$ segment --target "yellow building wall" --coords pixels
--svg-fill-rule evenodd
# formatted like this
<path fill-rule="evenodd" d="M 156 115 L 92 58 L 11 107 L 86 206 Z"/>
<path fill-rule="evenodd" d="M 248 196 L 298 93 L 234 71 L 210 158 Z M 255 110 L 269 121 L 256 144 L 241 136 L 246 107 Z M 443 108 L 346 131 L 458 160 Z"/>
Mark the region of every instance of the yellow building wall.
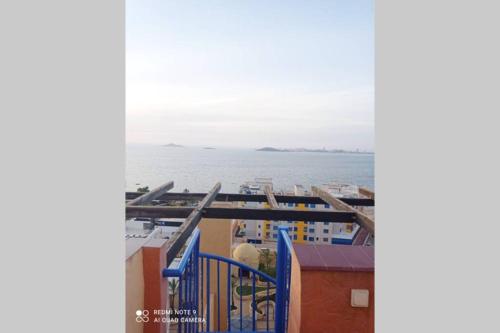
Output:
<path fill-rule="evenodd" d="M 306 227 L 308 225 L 304 222 L 306 221 L 296 221 L 294 224 L 295 227 L 297 227 L 297 233 L 296 231 L 297 239 L 298 240 L 293 240 L 293 242 L 298 243 L 305 243 L 305 242 L 303 238 L 305 234 L 304 229 L 305 225 Z M 304 203 L 299 203 L 297 207 L 295 208 L 298 210 L 307 210 Z"/>
<path fill-rule="evenodd" d="M 261 238 L 266 240 L 271 239 L 272 239 L 271 228 L 270 224 L 271 224 L 269 220 L 264 220 L 263 227 L 262 237 Z M 269 203 L 265 202 L 266 203 L 263 203 L 264 208 L 270 208 L 270 207 Z M 267 236 L 267 232 L 270 232 L 270 236 L 268 238 Z"/>

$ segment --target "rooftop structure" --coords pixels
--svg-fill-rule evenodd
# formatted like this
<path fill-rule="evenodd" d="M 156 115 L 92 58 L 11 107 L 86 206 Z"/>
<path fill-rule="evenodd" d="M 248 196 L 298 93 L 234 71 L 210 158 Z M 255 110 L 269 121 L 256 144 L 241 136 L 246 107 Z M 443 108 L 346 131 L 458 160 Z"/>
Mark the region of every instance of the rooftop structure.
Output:
<path fill-rule="evenodd" d="M 240 220 L 240 226 L 244 241 L 256 244 L 260 244 L 272 242 L 276 242 L 278 235 L 277 231 L 279 226 L 286 226 L 290 228 L 290 237 L 293 243 L 304 244 L 346 244 L 350 245 L 354 243 L 359 245 L 367 244 L 368 233 L 364 231 L 355 223 L 324 223 L 314 220 L 291 221 L 249 220 Z M 323 201 L 316 203 L 273 202 L 271 194 L 273 185 L 271 178 L 265 178 L 265 180 L 251 181 L 244 183 L 240 188 L 240 193 L 249 194 L 265 194 L 267 200 L 263 202 L 240 202 L 241 207 L 256 208 L 283 208 L 301 210 L 331 210 L 331 205 Z M 358 186 L 350 184 L 335 183 L 334 182 L 320 186 L 320 188 L 337 198 L 349 198 L 354 199 L 367 197 L 360 193 Z M 302 196 L 312 196 L 312 193 L 308 191 L 300 184 L 296 184 L 292 192 L 286 193 L 287 195 Z M 358 208 L 362 213 L 364 208 Z"/>
<path fill-rule="evenodd" d="M 374 220 L 355 207 L 374 206 L 374 196 L 370 198 L 337 198 L 323 189 L 312 187 L 312 196 L 276 195 L 267 186 L 263 194 L 220 194 L 220 183 L 207 193 L 169 193 L 174 184 L 168 183 L 146 194 L 127 192 L 126 218 L 151 218 L 156 227 L 158 219 L 184 219 L 170 239 L 158 238 L 149 239 L 136 253 L 127 257 L 127 332 L 181 332 L 200 331 L 217 332 L 224 331 L 311 332 L 373 332 L 373 248 L 365 251 L 363 246 L 292 244 L 290 237 L 295 234 L 287 227 L 279 226 L 277 232 L 276 277 L 272 276 L 231 258 L 233 225 L 234 220 L 314 221 L 325 223 L 357 223 L 368 233 L 374 236 Z M 151 205 L 152 200 L 190 200 L 198 203 L 194 206 L 173 206 Z M 327 210 L 301 210 L 287 208 L 289 204 L 327 204 L 332 208 Z M 269 208 L 249 208 L 239 206 L 238 202 L 266 202 Z M 183 312 L 176 315 L 158 313 L 162 310 L 175 309 Z M 178 282 L 177 292 L 168 292 L 174 278 Z M 329 308 L 319 305 L 328 302 Z M 145 310 L 149 318 L 144 318 Z"/>

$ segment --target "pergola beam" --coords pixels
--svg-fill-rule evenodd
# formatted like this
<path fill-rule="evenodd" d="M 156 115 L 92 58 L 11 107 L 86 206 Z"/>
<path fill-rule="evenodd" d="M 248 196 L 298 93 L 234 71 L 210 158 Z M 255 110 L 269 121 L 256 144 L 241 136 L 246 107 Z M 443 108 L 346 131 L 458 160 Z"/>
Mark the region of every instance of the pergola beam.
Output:
<path fill-rule="evenodd" d="M 127 201 L 127 206 L 131 206 L 142 205 L 149 203 L 153 200 L 158 199 L 159 197 L 167 192 L 174 187 L 174 182 L 170 181 L 156 188 L 149 192 L 147 192 L 135 198 L 128 202 Z"/>
<path fill-rule="evenodd" d="M 267 196 L 258 194 L 252 195 L 248 194 L 218 193 L 214 201 L 233 202 L 267 202 Z M 326 204 L 323 200 L 318 197 L 312 196 L 275 195 L 274 196 L 278 203 L 293 203 L 316 204 Z M 195 201 L 203 199 L 206 193 L 192 193 L 166 192 L 156 199 L 164 201 L 175 200 L 181 201 L 186 200 L 191 200 Z M 354 206 L 374 206 L 374 200 L 366 198 L 340 198 L 340 200 L 349 205 Z M 126 200 L 132 200 L 141 195 L 139 192 L 126 192 Z"/>
<path fill-rule="evenodd" d="M 338 210 L 353 212 L 356 216 L 356 222 L 362 227 L 366 229 L 369 233 L 374 234 L 375 230 L 374 225 L 374 221 L 369 217 L 358 210 L 354 208 L 343 202 L 326 191 L 315 186 L 312 186 L 312 190 L 314 194 L 319 197 L 325 202 L 329 204 L 333 207 Z"/>
<path fill-rule="evenodd" d="M 273 193 L 270 186 L 265 186 L 264 190 L 265 196 L 266 194 L 267 201 L 270 207 L 274 209 L 279 208 L 279 206 Z"/>
<path fill-rule="evenodd" d="M 207 208 L 214 200 L 217 194 L 221 190 L 221 185 L 219 181 L 212 189 L 198 204 L 190 213 L 184 222 L 179 228 L 169 241 L 169 246 L 167 252 L 167 268 L 175 258 L 194 230 L 199 223 L 202 217 L 203 209 Z"/>
<path fill-rule="evenodd" d="M 316 210 L 274 209 L 262 208 L 223 208 L 207 207 L 202 210 L 201 218 L 226 219 L 257 220 L 290 221 L 303 221 L 326 222 L 351 223 L 356 222 L 356 214 L 348 211 Z M 139 217 L 158 218 L 187 218 L 195 209 L 187 207 L 144 206 L 135 206 L 133 207 L 127 207 L 127 218 Z"/>
<path fill-rule="evenodd" d="M 372 191 L 368 189 L 363 187 L 359 187 L 359 193 L 369 198 L 374 200 L 375 198 L 375 193 Z"/>

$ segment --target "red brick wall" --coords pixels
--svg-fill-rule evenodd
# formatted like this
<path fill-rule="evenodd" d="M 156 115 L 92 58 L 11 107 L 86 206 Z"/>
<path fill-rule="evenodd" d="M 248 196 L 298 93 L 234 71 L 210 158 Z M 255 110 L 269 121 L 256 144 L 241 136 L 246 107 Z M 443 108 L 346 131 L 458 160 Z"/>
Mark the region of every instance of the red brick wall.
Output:
<path fill-rule="evenodd" d="M 290 306 L 290 328 L 293 333 L 299 332 L 360 333 L 374 333 L 374 272 L 352 272 L 330 271 L 300 271 L 300 279 L 293 279 L 297 275 L 292 275 L 292 295 L 300 289 L 300 310 L 299 323 L 292 318 L 298 315 L 296 307 Z M 351 306 L 351 289 L 368 289 L 370 293 L 368 308 L 356 308 Z"/>

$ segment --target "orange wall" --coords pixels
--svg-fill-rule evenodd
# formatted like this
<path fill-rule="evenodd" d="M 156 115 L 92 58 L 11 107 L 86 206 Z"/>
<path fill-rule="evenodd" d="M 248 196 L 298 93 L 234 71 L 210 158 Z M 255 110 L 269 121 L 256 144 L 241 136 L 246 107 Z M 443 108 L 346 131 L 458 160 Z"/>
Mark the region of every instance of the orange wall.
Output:
<path fill-rule="evenodd" d="M 293 303 L 293 296 L 290 309 L 291 322 L 289 322 L 290 332 L 318 332 L 341 333 L 374 333 L 374 272 L 311 271 L 305 270 L 299 272 L 293 271 L 291 295 L 300 294 L 300 307 Z M 351 289 L 368 289 L 370 293 L 368 308 L 356 308 L 351 306 Z"/>
<path fill-rule="evenodd" d="M 166 265 L 167 240 L 161 239 L 152 239 L 142 248 L 143 256 L 143 272 L 145 289 L 144 290 L 144 309 L 148 310 L 151 318 L 155 317 L 152 315 L 154 310 L 161 310 L 169 308 L 168 299 L 168 280 L 162 276 L 162 271 Z M 157 333 L 166 332 L 167 328 L 167 324 L 162 322 L 156 323 L 151 319 L 148 323 L 144 323 L 144 333 Z"/>
<path fill-rule="evenodd" d="M 301 285 L 301 274 L 300 265 L 294 252 L 292 256 L 291 284 L 290 297 L 288 327 L 288 333 L 296 333 L 300 332 L 301 320 L 301 292 L 302 294 Z"/>
<path fill-rule="evenodd" d="M 214 254 L 228 258 L 232 257 L 231 253 L 232 243 L 232 226 L 233 220 L 227 219 L 202 219 L 198 226 L 200 230 L 200 251 L 207 253 Z M 219 298 L 220 302 L 220 330 L 218 328 L 216 320 L 218 313 L 218 308 L 211 300 L 211 311 L 210 330 L 220 331 L 226 330 L 227 324 L 227 284 L 225 283 L 228 272 L 228 267 L 225 263 L 220 263 L 219 270 L 220 283 L 217 287 L 217 262 L 212 260 L 210 266 L 210 288 L 212 300 L 217 300 L 217 289 L 219 286 L 220 292 Z M 228 208 L 232 208 L 233 204 L 229 202 L 214 202 L 210 207 Z M 203 308 L 206 309 L 206 290 L 205 288 L 204 304 Z"/>

